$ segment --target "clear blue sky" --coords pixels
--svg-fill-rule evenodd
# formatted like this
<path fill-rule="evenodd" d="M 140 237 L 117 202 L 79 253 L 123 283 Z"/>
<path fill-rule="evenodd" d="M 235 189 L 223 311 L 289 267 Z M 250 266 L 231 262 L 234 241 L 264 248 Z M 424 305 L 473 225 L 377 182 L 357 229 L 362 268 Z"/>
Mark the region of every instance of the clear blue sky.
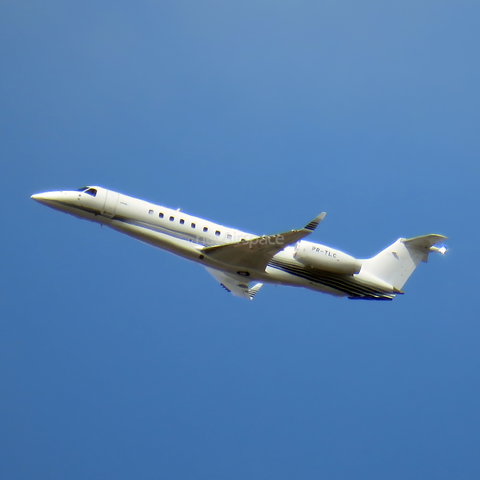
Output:
<path fill-rule="evenodd" d="M 390 479 L 480 479 L 480 327 L 478 314 L 480 135 L 479 2 L 462 1 L 305 1 L 15 2 L 6 0 L 0 6 L 0 180 L 3 202 L 1 210 L 0 341 L 0 478 L 5 479 Z M 265 286 L 251 303 L 230 296 L 201 268 L 114 232 L 37 205 L 29 195 L 46 190 L 75 188 L 93 183 L 262 235 L 300 227 L 324 209 L 329 213 L 312 238 L 358 257 L 370 257 L 398 238 L 433 233 L 448 235 L 449 253 L 420 266 L 406 286 L 406 295 L 387 303 L 351 302 L 299 289 Z"/>

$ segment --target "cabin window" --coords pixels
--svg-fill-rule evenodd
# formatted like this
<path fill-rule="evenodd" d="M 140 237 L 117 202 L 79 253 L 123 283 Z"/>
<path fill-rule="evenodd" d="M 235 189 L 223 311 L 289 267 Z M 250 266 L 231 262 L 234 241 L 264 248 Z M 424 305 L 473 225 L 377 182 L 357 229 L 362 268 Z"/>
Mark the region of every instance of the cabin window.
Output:
<path fill-rule="evenodd" d="M 196 228 L 196 224 L 195 223 L 191 223 L 191 228 L 195 229 Z"/>
<path fill-rule="evenodd" d="M 208 227 L 204 227 L 203 230 L 203 232 L 207 232 L 208 231 Z"/>
<path fill-rule="evenodd" d="M 183 225 L 185 223 L 184 219 L 180 219 L 180 224 Z"/>
<path fill-rule="evenodd" d="M 174 217 L 172 216 L 170 216 L 169 221 L 174 221 Z"/>
<path fill-rule="evenodd" d="M 232 239 L 232 235 L 231 234 L 227 234 L 227 239 L 230 239 L 228 240 Z"/>
<path fill-rule="evenodd" d="M 97 192 L 97 190 L 92 188 L 89 188 L 89 189 L 85 191 L 85 193 L 94 197 L 96 196 Z"/>
<path fill-rule="evenodd" d="M 154 212 L 151 208 L 148 213 L 149 213 L 151 216 Z"/>
<path fill-rule="evenodd" d="M 159 213 L 159 218 L 164 218 L 164 214 L 163 213 Z"/>
<path fill-rule="evenodd" d="M 220 235 L 220 231 L 217 230 L 215 233 L 216 236 L 219 236 Z"/>

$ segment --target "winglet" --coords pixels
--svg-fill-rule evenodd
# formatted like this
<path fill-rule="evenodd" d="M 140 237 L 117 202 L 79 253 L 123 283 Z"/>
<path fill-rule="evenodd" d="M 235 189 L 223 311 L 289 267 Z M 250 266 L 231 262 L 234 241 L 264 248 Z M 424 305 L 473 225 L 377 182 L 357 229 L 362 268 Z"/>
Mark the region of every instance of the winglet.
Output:
<path fill-rule="evenodd" d="M 254 297 L 263 285 L 262 283 L 258 283 L 256 284 L 248 290 L 248 293 L 250 297 L 250 300 L 253 300 Z"/>
<path fill-rule="evenodd" d="M 313 232 L 319 224 L 324 218 L 326 216 L 326 212 L 322 212 L 304 227 L 304 229 L 309 230 Z"/>

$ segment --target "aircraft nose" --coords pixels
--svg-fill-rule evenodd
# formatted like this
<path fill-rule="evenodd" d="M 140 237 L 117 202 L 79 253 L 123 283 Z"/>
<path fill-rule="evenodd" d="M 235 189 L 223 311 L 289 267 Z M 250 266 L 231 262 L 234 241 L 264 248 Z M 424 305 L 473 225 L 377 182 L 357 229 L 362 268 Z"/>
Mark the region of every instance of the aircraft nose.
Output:
<path fill-rule="evenodd" d="M 35 194 L 31 196 L 32 199 L 40 203 L 45 204 L 50 204 L 53 202 L 57 202 L 61 199 L 62 193 L 63 192 L 45 192 L 43 193 Z"/>
<path fill-rule="evenodd" d="M 43 199 L 42 194 L 35 194 L 31 196 L 31 199 L 36 200 L 34 201 L 41 202 Z"/>

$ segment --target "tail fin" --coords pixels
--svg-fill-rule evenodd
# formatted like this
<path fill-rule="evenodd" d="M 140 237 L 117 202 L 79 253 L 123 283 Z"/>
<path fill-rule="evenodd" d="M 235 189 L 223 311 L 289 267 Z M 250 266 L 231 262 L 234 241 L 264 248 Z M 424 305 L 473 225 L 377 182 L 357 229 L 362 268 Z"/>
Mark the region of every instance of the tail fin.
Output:
<path fill-rule="evenodd" d="M 400 290 L 418 265 L 420 261 L 427 262 L 429 253 L 433 251 L 445 253 L 445 248 L 436 248 L 435 245 L 444 241 L 446 237 L 439 235 L 433 234 L 407 239 L 401 238 L 371 259 L 362 260 L 362 270 L 371 275 L 385 282 L 390 285 L 395 289 Z"/>

